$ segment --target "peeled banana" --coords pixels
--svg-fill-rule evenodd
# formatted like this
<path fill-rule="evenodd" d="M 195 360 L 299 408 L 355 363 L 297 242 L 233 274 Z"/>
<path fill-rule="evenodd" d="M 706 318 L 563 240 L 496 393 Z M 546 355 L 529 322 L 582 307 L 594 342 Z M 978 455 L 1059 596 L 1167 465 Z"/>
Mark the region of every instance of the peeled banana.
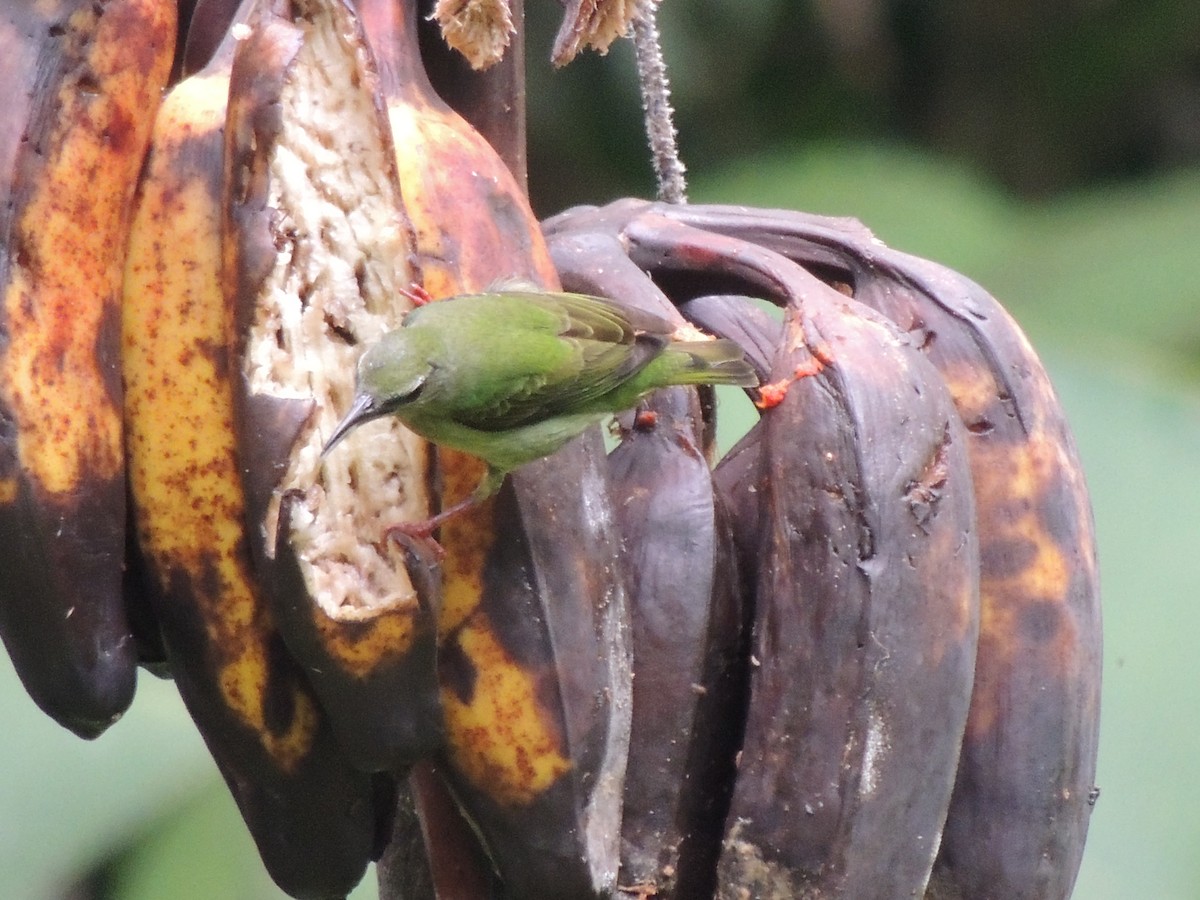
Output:
<path fill-rule="evenodd" d="M 358 767 L 369 771 L 402 767 L 432 750 L 442 739 L 442 722 L 435 675 L 436 609 L 414 589 L 401 549 L 384 536 L 390 524 L 426 515 L 429 499 L 424 443 L 392 423 L 377 423 L 352 437 L 345 451 L 322 459 L 320 450 L 353 392 L 353 369 L 361 347 L 396 325 L 411 302 L 403 292 L 411 280 L 412 235 L 402 204 L 376 63 L 356 15 L 341 2 L 294 3 L 287 16 L 264 14 L 237 48 L 231 79 L 225 146 L 225 194 L 222 201 L 223 277 L 237 329 L 235 352 L 241 381 L 235 399 L 238 452 L 251 530 L 250 549 L 288 649 L 306 667 L 340 740 Z M 363 717 L 360 709 L 378 704 L 378 714 Z"/>

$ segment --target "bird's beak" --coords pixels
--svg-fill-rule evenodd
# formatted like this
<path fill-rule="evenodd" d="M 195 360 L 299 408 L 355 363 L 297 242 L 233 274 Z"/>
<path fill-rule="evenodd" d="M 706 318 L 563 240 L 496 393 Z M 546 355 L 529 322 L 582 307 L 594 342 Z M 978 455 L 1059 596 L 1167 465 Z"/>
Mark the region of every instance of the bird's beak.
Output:
<path fill-rule="evenodd" d="M 325 457 L 349 432 L 359 425 L 378 417 L 380 413 L 374 408 L 374 400 L 368 393 L 358 393 L 355 398 L 350 408 L 334 430 L 321 451 L 321 458 Z"/>

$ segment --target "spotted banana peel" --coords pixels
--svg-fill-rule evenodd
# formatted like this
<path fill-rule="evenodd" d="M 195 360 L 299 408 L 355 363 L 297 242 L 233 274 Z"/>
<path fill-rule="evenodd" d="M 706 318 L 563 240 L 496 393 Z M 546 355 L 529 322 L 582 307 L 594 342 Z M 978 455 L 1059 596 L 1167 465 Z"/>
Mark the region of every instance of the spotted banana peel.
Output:
<path fill-rule="evenodd" d="M 322 706 L 319 687 L 287 648 L 271 580 L 277 574 L 262 563 L 264 534 L 251 526 L 251 496 L 243 479 L 263 476 L 238 439 L 238 402 L 244 383 L 238 352 L 243 343 L 235 295 L 223 275 L 228 201 L 227 118 L 236 128 L 238 108 L 248 93 L 234 73 L 236 54 L 253 59 L 256 76 L 279 76 L 279 58 L 296 52 L 295 32 L 282 33 L 246 5 L 239 23 L 252 22 L 253 38 L 241 44 L 229 36 L 206 68 L 179 83 L 167 98 L 156 123 L 153 150 L 141 187 L 126 271 L 122 360 L 127 392 L 131 493 L 147 584 L 176 683 L 235 798 L 273 878 L 294 897 L 341 896 L 359 880 L 377 844 L 378 808 L 391 805 L 369 773 L 352 765 L 358 745 L 335 738 L 344 707 Z M 283 421 L 261 437 L 282 443 L 294 434 L 298 423 Z M 304 622 L 316 620 L 306 606 Z"/>
<path fill-rule="evenodd" d="M 133 698 L 138 652 L 123 594 L 125 555 L 125 480 L 121 403 L 119 328 L 122 268 L 135 189 L 174 49 L 175 5 L 148 0 L 116 0 L 103 4 L 71 1 L 41 4 L 8 3 L 0 14 L 0 72 L 8 95 L 0 121 L 0 191 L 7 199 L 0 211 L 0 330 L 5 334 L 0 356 L 0 565 L 5 574 L 0 596 L 0 633 L 32 699 L 57 721 L 83 737 L 96 737 L 122 714 Z"/>

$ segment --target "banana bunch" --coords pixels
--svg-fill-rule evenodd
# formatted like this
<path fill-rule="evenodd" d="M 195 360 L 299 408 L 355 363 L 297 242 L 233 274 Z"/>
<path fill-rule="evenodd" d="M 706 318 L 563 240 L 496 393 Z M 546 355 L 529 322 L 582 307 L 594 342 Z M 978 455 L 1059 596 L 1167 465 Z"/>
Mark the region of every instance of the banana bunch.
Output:
<path fill-rule="evenodd" d="M 742 730 L 733 781 L 710 786 L 732 792 L 722 831 L 711 847 L 716 897 L 1068 897 L 1078 870 L 1095 792 L 1101 641 L 1098 583 L 1090 506 L 1076 450 L 1043 367 L 1014 322 L 987 293 L 955 272 L 886 248 L 858 223 L 780 211 L 625 202 L 569 210 L 543 224 L 565 284 L 605 291 L 593 272 L 626 272 L 625 294 L 642 271 L 699 326 L 740 343 L 760 373 L 759 422 L 714 468 L 715 502 L 731 521 L 743 601 L 750 609 L 749 691 L 743 719 L 732 705 L 725 728 Z M 622 857 L 623 884 L 682 898 L 669 857 L 651 879 L 635 854 Z M 687 654 L 654 648 L 654 668 L 686 667 Z M 640 549 L 666 572 L 675 564 L 668 531 L 663 533 L 663 553 Z M 782 326 L 747 297 L 763 298 L 785 307 Z M 630 758 L 653 736 L 634 729 Z M 695 817 L 691 833 L 708 833 L 704 819 Z"/>
<path fill-rule="evenodd" d="M 102 5 L 64 2 L 3 12 L 4 74 L 22 89 L 3 132 L 5 342 L 0 351 L 6 572 L 0 630 L 32 695 L 52 716 L 84 736 L 96 736 L 130 704 L 138 660 L 174 678 L 279 885 L 297 897 L 342 896 L 387 841 L 398 788 L 415 760 L 439 757 L 438 774 L 420 770 L 418 799 L 454 790 L 481 836 L 523 863 L 496 864 L 508 881 L 563 879 L 562 895 L 602 891 L 616 879 L 618 819 L 630 694 L 624 577 L 608 498 L 585 502 L 576 486 L 604 481 L 600 435 L 519 480 L 494 506 L 446 531 L 444 564 L 385 537 L 387 526 L 427 515 L 440 481 L 449 497 L 479 474 L 472 458 L 435 458 L 415 436 L 385 422 L 354 435 L 345 452 L 323 461 L 318 452 L 350 394 L 360 348 L 400 322 L 414 283 L 441 297 L 517 274 L 554 288 L 557 277 L 519 184 L 488 144 L 432 92 L 417 51 L 415 4 L 201 0 L 179 24 L 172 4 L 116 0 Z M 564 571 L 556 549 L 566 527 L 592 555 Z"/>
<path fill-rule="evenodd" d="M 1074 446 L 1042 367 L 1015 325 L 990 296 L 957 274 L 884 248 L 857 223 L 772 211 L 621 201 L 536 222 L 517 178 L 483 137 L 434 93 L 421 59 L 416 0 L 197 0 L 180 22 L 170 2 L 57 0 L 0 11 L 0 72 L 17 87 L 0 132 L 2 317 L 0 427 L 0 633 L 34 701 L 82 737 L 99 735 L 131 702 L 138 663 L 173 678 L 277 883 L 296 898 L 343 897 L 377 858 L 385 882 L 425 897 L 1067 897 L 1079 863 L 1094 789 L 1100 625 L 1090 510 Z M 758 423 L 714 465 L 716 401 L 710 389 L 669 388 L 618 422 L 620 444 L 607 456 L 598 430 L 515 472 L 496 496 L 442 527 L 443 557 L 388 532 L 467 495 L 481 478 L 479 460 L 429 446 L 389 418 L 361 427 L 327 458 L 320 450 L 352 397 L 355 360 L 425 293 L 436 300 L 512 279 L 608 297 L 739 343 L 760 375 Z M 624 28 L 633 4 L 569 4 L 559 55 L 607 42 Z"/>

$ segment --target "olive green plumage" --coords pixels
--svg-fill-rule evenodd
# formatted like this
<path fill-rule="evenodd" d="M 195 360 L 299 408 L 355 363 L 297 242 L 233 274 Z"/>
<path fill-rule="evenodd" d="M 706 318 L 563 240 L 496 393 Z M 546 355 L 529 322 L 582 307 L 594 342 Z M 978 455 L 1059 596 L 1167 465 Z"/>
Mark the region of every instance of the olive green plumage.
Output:
<path fill-rule="evenodd" d="M 469 453 L 487 462 L 489 473 L 475 494 L 478 500 L 494 491 L 509 470 L 549 454 L 610 413 L 630 408 L 652 390 L 672 385 L 717 384 L 752 386 L 758 382 L 737 344 L 724 340 L 677 341 L 672 325 L 659 317 L 605 300 L 578 294 L 514 290 L 465 295 L 424 305 L 408 313 L 401 326 L 370 347 L 359 360 L 355 402 L 326 444 L 325 453 L 355 426 L 380 416 L 395 415 L 415 432 L 437 444 Z"/>

